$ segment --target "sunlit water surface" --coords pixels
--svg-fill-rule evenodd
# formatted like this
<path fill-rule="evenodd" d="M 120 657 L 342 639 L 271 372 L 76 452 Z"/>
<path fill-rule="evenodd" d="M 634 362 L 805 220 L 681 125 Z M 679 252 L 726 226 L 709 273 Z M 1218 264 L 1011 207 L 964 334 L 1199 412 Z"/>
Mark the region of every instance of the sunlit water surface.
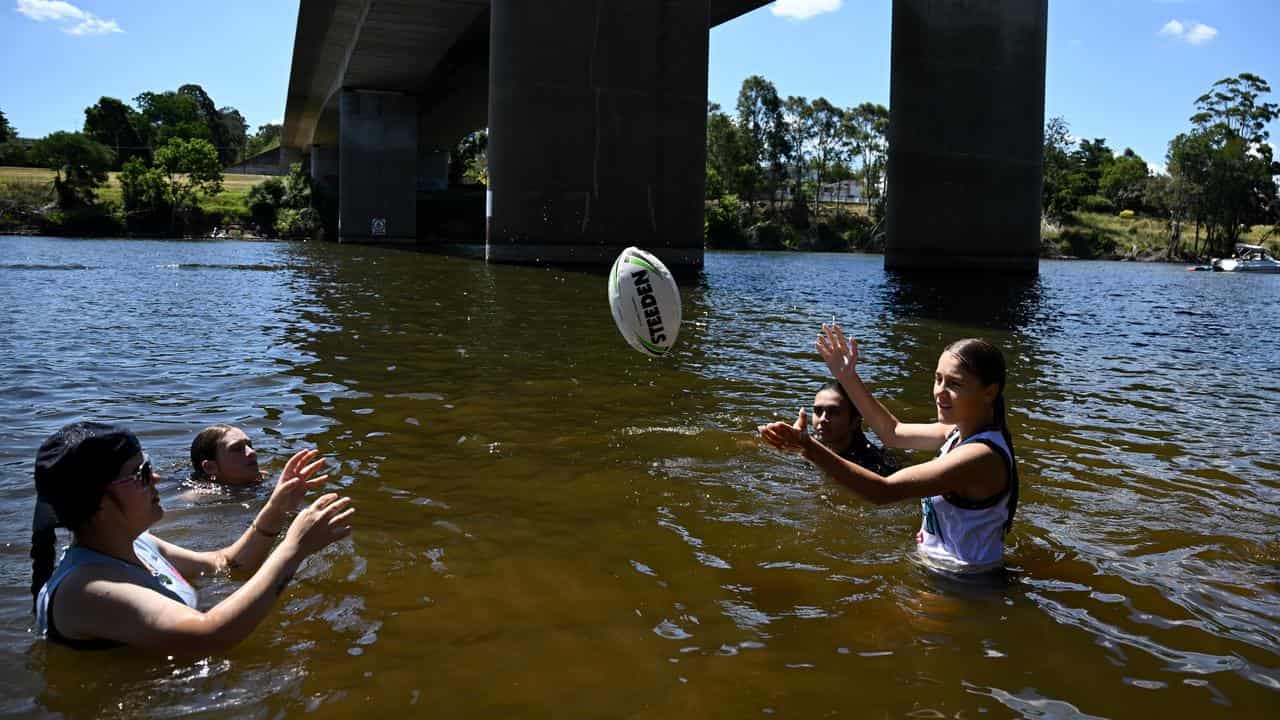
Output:
<path fill-rule="evenodd" d="M 1280 278 L 1198 273 L 1163 265 L 1043 262 L 1038 280 L 1016 285 L 909 282 L 886 274 L 877 255 L 709 254 L 701 277 L 683 284 L 685 324 L 673 355 L 652 361 L 628 349 L 612 325 L 601 275 L 497 265 L 389 249 L 331 245 L 7 238 L 0 242 L 0 715 L 87 717 L 367 716 L 394 708 L 437 717 L 1040 717 L 1274 717 L 1280 697 Z M 218 548 L 244 531 L 268 489 L 221 495 L 180 482 L 192 434 L 215 421 L 244 425 L 273 474 L 293 450 L 315 445 L 333 459 L 337 485 L 359 505 L 356 535 L 314 557 L 252 638 L 228 654 L 195 662 L 51 648 L 33 636 L 28 585 L 33 452 L 48 432 L 77 418 L 125 422 L 171 476 L 160 488 L 168 512 L 154 531 L 191 548 Z M 931 419 L 930 371 L 947 341 L 980 333 L 1001 345 L 1011 366 L 1009 398 L 1024 491 L 1003 580 L 981 586 L 941 582 L 910 562 L 918 506 L 869 507 L 827 483 L 802 461 L 760 448 L 753 428 L 808 403 L 824 372 L 811 344 L 819 324 L 834 317 L 863 342 L 864 375 L 902 419 Z M 235 585 L 218 579 L 201 587 L 204 608 L 227 595 Z"/>

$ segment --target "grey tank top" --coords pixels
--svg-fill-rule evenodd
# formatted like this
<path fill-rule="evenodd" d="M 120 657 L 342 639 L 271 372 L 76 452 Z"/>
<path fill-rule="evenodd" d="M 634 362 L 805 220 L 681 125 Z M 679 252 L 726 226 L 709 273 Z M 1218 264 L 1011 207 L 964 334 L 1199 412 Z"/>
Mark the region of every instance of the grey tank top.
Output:
<path fill-rule="evenodd" d="M 124 570 L 132 583 L 153 590 L 177 602 L 196 609 L 198 597 L 196 591 L 162 554 L 151 535 L 143 532 L 133 543 L 135 554 L 147 569 L 96 551 L 73 545 L 66 550 L 54 572 L 39 592 L 36 604 L 37 628 L 42 637 L 74 647 L 90 648 L 115 646 L 111 642 L 78 640 L 62 636 L 52 624 L 52 604 L 58 586 L 74 569 L 89 565 L 105 565 Z"/>

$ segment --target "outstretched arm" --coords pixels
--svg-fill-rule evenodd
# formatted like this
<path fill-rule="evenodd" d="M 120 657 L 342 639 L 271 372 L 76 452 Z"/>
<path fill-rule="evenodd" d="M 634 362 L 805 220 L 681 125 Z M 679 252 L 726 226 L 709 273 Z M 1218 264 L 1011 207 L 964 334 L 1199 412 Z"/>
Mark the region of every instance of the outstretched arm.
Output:
<path fill-rule="evenodd" d="M 815 346 L 832 374 L 849 395 L 859 413 L 884 444 L 889 447 L 934 451 L 941 447 L 953 426 L 941 423 L 902 423 L 872 395 L 856 371 L 858 356 L 858 344 L 856 340 L 846 338 L 837 324 L 829 326 L 824 324 Z"/>
<path fill-rule="evenodd" d="M 295 453 L 286 464 L 268 501 L 244 533 L 230 545 L 217 551 L 197 552 L 153 537 L 162 554 L 185 576 L 196 577 L 222 573 L 244 576 L 252 574 L 261 566 L 288 520 L 288 514 L 297 509 L 307 491 L 320 486 L 331 477 L 327 474 L 313 477 L 326 463 L 317 450 L 311 449 Z"/>
<path fill-rule="evenodd" d="M 54 610 L 57 626 L 64 635 L 79 639 L 104 639 L 171 655 L 198 656 L 225 651 L 245 639 L 262 621 L 305 557 L 351 533 L 351 499 L 328 493 L 298 514 L 284 540 L 247 582 L 207 612 L 200 612 L 151 590 L 126 581 L 123 576 L 94 577 L 80 585 L 61 586 Z"/>
<path fill-rule="evenodd" d="M 807 419 L 802 410 L 796 423 L 775 422 L 759 428 L 762 438 L 772 446 L 781 450 L 799 453 L 817 466 L 829 477 L 869 502 L 877 505 L 930 496 L 952 491 L 971 497 L 988 497 L 1001 491 L 1005 475 L 1003 461 L 989 448 L 981 444 L 964 445 L 942 457 L 900 470 L 886 477 L 843 459 L 807 434 Z"/>

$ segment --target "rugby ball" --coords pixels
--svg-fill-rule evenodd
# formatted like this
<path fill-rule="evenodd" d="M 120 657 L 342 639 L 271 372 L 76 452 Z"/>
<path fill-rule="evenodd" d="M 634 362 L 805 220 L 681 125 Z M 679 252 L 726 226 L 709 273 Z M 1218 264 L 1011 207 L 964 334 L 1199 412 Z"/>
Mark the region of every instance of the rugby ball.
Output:
<path fill-rule="evenodd" d="M 628 247 L 615 260 L 609 275 L 608 292 L 613 318 L 618 329 L 628 344 L 641 353 L 652 356 L 662 356 L 674 345 L 682 319 L 680 295 L 676 284 L 669 270 L 654 255 L 634 247 Z"/>

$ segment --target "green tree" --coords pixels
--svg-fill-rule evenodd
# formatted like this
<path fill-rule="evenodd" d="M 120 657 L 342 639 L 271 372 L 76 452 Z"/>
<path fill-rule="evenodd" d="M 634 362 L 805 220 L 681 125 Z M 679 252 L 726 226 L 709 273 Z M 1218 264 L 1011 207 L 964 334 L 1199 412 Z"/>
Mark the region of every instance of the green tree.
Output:
<path fill-rule="evenodd" d="M 1257 75 L 1244 73 L 1215 82 L 1209 92 L 1197 98 L 1192 131 L 1176 136 L 1170 144 L 1168 158 L 1170 170 L 1183 177 L 1194 192 L 1193 208 L 1196 219 L 1205 225 L 1207 250 L 1216 254 L 1226 254 L 1239 239 L 1242 224 L 1265 219 L 1267 207 L 1276 199 L 1275 175 L 1280 174 L 1280 166 L 1273 160 L 1267 125 L 1280 117 L 1280 106 L 1262 99 L 1272 91 L 1269 84 Z"/>
<path fill-rule="evenodd" d="M 866 102 L 845 111 L 842 126 L 842 134 L 847 154 L 858 159 L 864 199 L 873 204 L 877 216 L 883 212 L 884 200 L 880 191 L 887 161 L 889 114 L 888 108 L 879 104 Z"/>
<path fill-rule="evenodd" d="M 176 138 L 170 140 L 155 152 L 154 167 L 164 174 L 166 199 L 173 215 L 171 225 L 176 230 L 178 213 L 188 212 L 202 196 L 210 196 L 222 191 L 221 163 L 216 150 L 207 140 L 199 139 L 185 140 Z"/>
<path fill-rule="evenodd" d="M 487 184 L 487 151 L 488 133 L 486 128 L 464 135 L 449 155 L 448 181 L 450 185 L 460 185 L 464 183 L 472 183 Z"/>
<path fill-rule="evenodd" d="M 283 126 L 279 124 L 267 123 L 259 126 L 257 132 L 252 136 L 248 138 L 245 154 L 246 157 L 251 157 L 272 148 L 279 146 Z"/>
<path fill-rule="evenodd" d="M 59 131 L 37 141 L 31 149 L 31 155 L 37 164 L 55 171 L 54 186 L 60 207 L 68 208 L 90 205 L 95 201 L 94 190 L 107 181 L 107 173 L 114 165 L 114 155 L 110 149 L 90 139 L 82 134 Z"/>
<path fill-rule="evenodd" d="M 117 179 L 120 185 L 126 225 L 129 229 L 155 231 L 167 227 L 172 220 L 172 212 L 168 197 L 166 178 L 162 170 L 152 167 L 140 157 L 133 157 L 123 165 Z"/>
<path fill-rule="evenodd" d="M 740 129 L 731 117 L 722 111 L 718 104 L 709 103 L 707 121 L 707 170 L 706 195 L 707 199 L 718 199 L 727 194 L 744 194 L 758 182 L 758 170 L 754 163 L 754 158 L 749 157 L 744 137 Z"/>
<path fill-rule="evenodd" d="M 1117 209 L 1138 210 L 1142 208 L 1147 184 L 1150 174 L 1147 163 L 1131 149 L 1126 149 L 1123 154 L 1104 167 L 1099 184 L 1099 192 L 1111 201 Z"/>
<path fill-rule="evenodd" d="M 816 174 L 815 206 L 820 208 L 821 188 L 829 175 L 832 165 L 839 162 L 843 156 L 844 149 L 841 141 L 844 124 L 844 111 L 833 105 L 824 97 L 818 97 L 810 104 L 811 122 L 811 140 L 814 150 L 813 163 Z"/>
<path fill-rule="evenodd" d="M 1074 164 L 1070 185 L 1077 198 L 1099 194 L 1101 178 L 1105 170 L 1114 160 L 1113 151 L 1107 147 L 1105 138 L 1096 138 L 1092 140 L 1082 139 L 1071 156 Z"/>
<path fill-rule="evenodd" d="M 1075 210 L 1078 204 L 1076 197 L 1071 191 L 1070 178 L 1074 166 L 1072 158 L 1073 142 L 1070 137 L 1069 126 L 1063 117 L 1054 117 L 1047 122 L 1044 131 L 1043 159 L 1042 210 L 1047 217 L 1059 221 Z"/>
<path fill-rule="evenodd" d="M 138 130 L 138 126 L 141 121 L 136 111 L 119 99 L 103 96 L 95 104 L 85 109 L 84 133 L 92 139 L 112 149 L 116 156 L 117 169 L 132 157 L 149 157 L 145 143 Z"/>
<path fill-rule="evenodd" d="M 226 135 L 229 148 L 233 154 L 229 162 L 237 162 L 244 159 L 248 138 L 247 133 L 248 125 L 240 112 L 235 107 L 224 107 L 218 110 L 218 121 L 221 125 Z"/>
<path fill-rule="evenodd" d="M 209 126 L 201 116 L 199 104 L 191 96 L 169 91 L 159 93 L 145 92 L 138 95 L 135 100 L 139 115 L 139 133 L 147 145 L 153 149 L 160 147 L 172 139 L 201 139 L 212 142 L 213 138 Z"/>
<path fill-rule="evenodd" d="M 814 116 L 813 107 L 806 97 L 799 96 L 788 96 L 783 104 L 786 127 L 786 138 L 788 174 L 791 184 L 791 201 L 793 205 L 793 218 L 800 212 L 805 212 L 799 207 L 806 204 L 806 194 L 804 186 L 810 167 L 810 155 L 809 150 L 814 132 Z"/>
<path fill-rule="evenodd" d="M 0 110 L 0 143 L 4 143 L 17 138 L 17 132 L 12 126 L 2 110 Z"/>
<path fill-rule="evenodd" d="M 199 84 L 184 84 L 178 88 L 178 95 L 191 98 L 195 104 L 200 122 L 206 126 L 208 133 L 207 137 L 214 146 L 220 161 L 224 165 L 234 162 L 240 153 L 240 147 L 235 145 L 231 132 L 225 123 L 213 100 Z"/>
<path fill-rule="evenodd" d="M 782 103 L 773 84 L 762 77 L 754 75 L 744 79 L 737 100 L 738 126 L 743 135 L 746 153 L 752 164 L 760 171 L 758 175 L 743 178 L 748 202 L 753 205 L 759 191 L 765 192 L 772 202 L 776 201 L 778 187 L 785 176 L 786 160 L 789 150 L 786 135 L 786 125 L 782 109 Z"/>

